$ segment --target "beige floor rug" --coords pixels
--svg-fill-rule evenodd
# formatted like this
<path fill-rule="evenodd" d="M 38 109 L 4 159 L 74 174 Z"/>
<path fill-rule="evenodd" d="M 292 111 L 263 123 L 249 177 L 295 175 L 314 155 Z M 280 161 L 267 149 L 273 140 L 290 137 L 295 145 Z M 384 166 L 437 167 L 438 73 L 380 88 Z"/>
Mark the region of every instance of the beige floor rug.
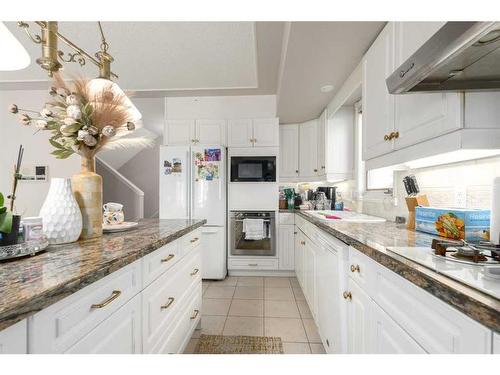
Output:
<path fill-rule="evenodd" d="M 281 338 L 277 337 L 245 336 L 233 336 L 211 335 L 206 335 L 202 334 L 194 351 L 195 354 L 284 354 Z"/>

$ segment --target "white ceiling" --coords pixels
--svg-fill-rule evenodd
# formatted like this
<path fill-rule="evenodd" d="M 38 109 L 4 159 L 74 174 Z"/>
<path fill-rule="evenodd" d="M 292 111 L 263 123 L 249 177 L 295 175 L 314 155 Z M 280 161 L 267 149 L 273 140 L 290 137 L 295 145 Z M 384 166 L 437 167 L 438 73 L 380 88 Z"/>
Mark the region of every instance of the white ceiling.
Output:
<path fill-rule="evenodd" d="M 281 79 L 279 84 L 278 111 L 281 123 L 287 123 L 300 122 L 316 118 L 331 100 L 342 84 L 357 65 L 384 25 L 384 22 L 293 22 L 290 27 Z M 320 92 L 320 88 L 325 85 L 333 85 L 334 89 L 327 93 Z"/>
<path fill-rule="evenodd" d="M 123 89 L 136 91 L 136 97 L 278 94 L 278 114 L 282 123 L 299 122 L 316 117 L 331 99 L 342 83 L 348 76 L 383 26 L 382 22 L 134 22 L 102 22 L 103 28 L 110 46 L 110 52 L 115 58 L 112 68 L 120 77 L 117 81 Z M 13 72 L 0 72 L 0 89 L 17 89 L 46 88 L 49 78 L 35 61 L 40 54 L 40 46 L 35 44 L 13 22 L 5 22 L 8 27 L 27 49 L 32 59 L 31 65 L 24 70 Z M 90 53 L 97 52 L 100 40 L 96 22 L 60 22 L 59 31 Z M 93 77 L 97 75 L 97 69 L 90 61 L 82 69 L 76 63 L 64 63 L 65 72 Z M 320 93 L 320 86 L 331 83 L 335 89 L 329 93 Z M 33 31 L 40 29 L 31 22 Z M 66 47 L 60 44 L 60 49 L 71 51 Z"/>

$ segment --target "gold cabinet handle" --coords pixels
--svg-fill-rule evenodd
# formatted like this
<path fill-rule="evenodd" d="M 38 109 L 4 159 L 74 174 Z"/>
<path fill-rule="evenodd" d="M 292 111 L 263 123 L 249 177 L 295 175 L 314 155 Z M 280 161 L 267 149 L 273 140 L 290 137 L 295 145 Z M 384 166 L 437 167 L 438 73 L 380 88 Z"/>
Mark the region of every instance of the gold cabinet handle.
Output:
<path fill-rule="evenodd" d="M 391 135 L 386 135 L 388 134 L 384 135 L 384 141 L 387 141 L 391 139 L 390 136 Z"/>
<path fill-rule="evenodd" d="M 173 297 L 169 297 L 167 303 L 161 306 L 161 310 L 169 308 L 173 303 L 175 300 L 175 298 Z"/>
<path fill-rule="evenodd" d="M 305 245 L 307 243 L 304 241 L 300 241 L 301 245 Z"/>
<path fill-rule="evenodd" d="M 192 276 L 196 275 L 199 271 L 199 270 L 200 269 L 196 268 L 189 274 Z"/>
<path fill-rule="evenodd" d="M 249 263 L 248 266 L 250 266 L 255 267 L 259 265 L 256 263 Z"/>
<path fill-rule="evenodd" d="M 316 172 L 319 170 L 315 169 L 312 171 Z"/>
<path fill-rule="evenodd" d="M 299 172 L 299 170 L 294 171 L 298 174 Z"/>
<path fill-rule="evenodd" d="M 360 270 L 360 266 L 358 265 L 351 265 L 350 268 L 351 272 L 358 272 L 359 274 Z"/>
<path fill-rule="evenodd" d="M 396 131 L 394 134 L 394 138 L 397 138 L 395 139 L 399 138 L 399 134 L 400 136 L 399 131 Z"/>
<path fill-rule="evenodd" d="M 163 263 L 167 262 L 171 260 L 175 257 L 175 254 L 170 254 L 165 258 L 161 259 L 161 263 Z"/>
<path fill-rule="evenodd" d="M 196 309 L 195 308 L 194 313 L 190 318 L 192 320 L 196 319 L 197 315 L 198 317 L 199 311 L 200 310 Z"/>
<path fill-rule="evenodd" d="M 194 238 L 189 241 L 192 243 L 193 243 L 199 240 L 199 238 L 197 237 Z"/>
<path fill-rule="evenodd" d="M 117 290 L 113 290 L 111 296 L 109 297 L 101 303 L 93 304 L 91 306 L 92 309 L 99 309 L 105 307 L 121 295 L 121 291 Z"/>
<path fill-rule="evenodd" d="M 343 298 L 347 300 L 352 300 L 352 296 L 351 292 L 343 292 Z"/>

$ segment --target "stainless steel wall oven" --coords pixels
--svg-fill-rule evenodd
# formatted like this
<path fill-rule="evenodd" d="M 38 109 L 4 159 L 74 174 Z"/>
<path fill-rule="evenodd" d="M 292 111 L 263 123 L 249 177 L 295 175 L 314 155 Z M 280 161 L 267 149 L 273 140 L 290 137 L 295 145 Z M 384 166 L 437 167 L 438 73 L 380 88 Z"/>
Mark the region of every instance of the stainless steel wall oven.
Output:
<path fill-rule="evenodd" d="M 275 220 L 276 219 L 274 211 L 230 211 L 230 251 L 232 256 L 276 256 Z M 252 225 L 259 227 L 262 219 L 262 232 L 257 235 L 249 236 L 249 229 L 245 230 L 246 219 L 257 219 Z"/>

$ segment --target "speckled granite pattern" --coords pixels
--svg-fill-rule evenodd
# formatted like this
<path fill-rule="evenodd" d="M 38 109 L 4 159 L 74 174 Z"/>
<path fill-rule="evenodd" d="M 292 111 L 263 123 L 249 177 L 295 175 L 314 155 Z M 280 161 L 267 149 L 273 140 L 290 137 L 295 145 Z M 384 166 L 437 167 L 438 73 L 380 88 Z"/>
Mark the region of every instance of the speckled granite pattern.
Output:
<path fill-rule="evenodd" d="M 404 225 L 398 225 L 392 222 L 378 223 L 347 223 L 339 221 L 331 222 L 322 221 L 306 213 L 296 210 L 295 213 L 335 237 L 358 250 L 382 265 L 452 306 L 468 316 L 494 331 L 500 332 L 500 301 L 493 297 L 482 293 L 472 288 L 389 251 L 387 247 L 407 246 L 416 247 L 430 247 L 434 236 L 419 232 L 407 230 Z"/>
<path fill-rule="evenodd" d="M 206 220 L 168 220 L 146 219 L 141 221 L 137 227 L 125 232 L 106 234 L 99 238 L 63 245 L 51 246 L 46 251 L 35 256 L 6 262 L 0 263 L 0 330 L 5 328 L 33 314 L 138 259 L 170 242 L 175 240 L 205 224 Z"/>

